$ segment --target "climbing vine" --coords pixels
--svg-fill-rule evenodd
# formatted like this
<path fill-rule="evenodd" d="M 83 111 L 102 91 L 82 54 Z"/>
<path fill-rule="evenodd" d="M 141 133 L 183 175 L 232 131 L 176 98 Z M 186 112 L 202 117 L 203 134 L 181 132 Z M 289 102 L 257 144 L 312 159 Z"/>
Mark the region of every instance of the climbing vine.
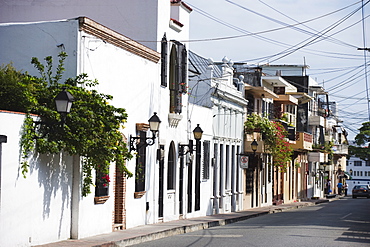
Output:
<path fill-rule="evenodd" d="M 263 117 L 258 114 L 253 113 L 248 116 L 246 121 L 244 124 L 245 132 L 248 133 L 257 132 L 261 132 L 264 142 L 266 148 L 271 154 L 273 159 L 273 163 L 275 167 L 279 168 L 281 172 L 285 172 L 293 154 L 293 149 L 287 138 L 288 133 L 280 122 L 272 121 L 265 117 Z"/>
<path fill-rule="evenodd" d="M 67 54 L 63 52 L 58 55 L 59 61 L 53 76 L 53 60 L 51 56 L 45 58 L 45 65 L 36 58 L 32 58 L 31 62 L 40 73 L 40 77 L 30 76 L 26 73 L 18 73 L 21 79 L 17 85 L 26 91 L 23 96 L 26 103 L 22 109 L 27 113 L 24 123 L 21 139 L 22 158 L 21 165 L 23 177 L 27 174 L 29 167 L 27 160 L 34 151 L 44 154 L 55 154 L 63 151 L 71 155 L 79 155 L 82 159 L 82 168 L 83 178 L 82 195 L 86 196 L 91 192 L 90 188 L 94 183 L 92 174 L 93 170 L 102 174 L 108 174 L 110 165 L 113 161 L 128 178 L 133 175 L 125 166 L 125 160 L 133 158 L 127 147 L 120 130 L 124 125 L 127 119 L 127 114 L 124 108 L 117 108 L 109 104 L 114 97 L 97 92 L 94 88 L 99 83 L 95 80 L 88 80 L 86 74 L 81 74 L 74 78 L 67 79 L 64 83 L 60 83 L 64 70 L 64 64 Z M 65 123 L 61 124 L 61 116 L 56 110 L 54 98 L 64 88 L 73 95 L 75 100 L 70 113 L 66 116 Z M 40 121 L 34 121 L 31 114 L 36 114 Z M 13 106 L 8 109 L 3 105 L 4 110 L 13 110 Z"/>

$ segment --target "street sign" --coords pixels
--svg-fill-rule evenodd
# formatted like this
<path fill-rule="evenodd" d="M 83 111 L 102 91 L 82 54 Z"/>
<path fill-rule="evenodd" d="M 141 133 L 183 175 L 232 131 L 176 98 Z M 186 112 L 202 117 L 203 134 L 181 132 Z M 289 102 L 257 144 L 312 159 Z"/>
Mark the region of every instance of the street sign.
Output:
<path fill-rule="evenodd" d="M 240 167 L 244 169 L 247 169 L 249 164 L 249 156 L 245 155 L 240 155 Z"/>

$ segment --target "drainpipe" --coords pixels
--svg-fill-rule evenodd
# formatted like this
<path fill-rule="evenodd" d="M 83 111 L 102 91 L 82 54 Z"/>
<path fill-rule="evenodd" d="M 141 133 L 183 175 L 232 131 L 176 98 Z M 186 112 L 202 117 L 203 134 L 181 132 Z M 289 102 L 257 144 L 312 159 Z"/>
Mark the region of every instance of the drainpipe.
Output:
<path fill-rule="evenodd" d="M 7 136 L 3 135 L 0 135 L 0 214 L 1 212 L 1 185 L 2 173 L 1 175 L 2 167 L 2 143 L 7 143 Z"/>

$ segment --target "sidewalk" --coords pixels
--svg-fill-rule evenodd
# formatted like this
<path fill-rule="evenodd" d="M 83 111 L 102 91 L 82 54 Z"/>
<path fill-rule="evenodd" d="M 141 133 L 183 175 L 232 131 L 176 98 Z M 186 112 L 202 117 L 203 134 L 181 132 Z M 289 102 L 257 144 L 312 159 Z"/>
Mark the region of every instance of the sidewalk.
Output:
<path fill-rule="evenodd" d="M 285 211 L 314 205 L 327 202 L 338 199 L 338 197 L 330 199 L 321 199 L 298 202 L 273 206 L 250 209 L 245 211 L 199 217 L 147 225 L 95 236 L 76 240 L 72 239 L 44 245 L 38 245 L 38 247 L 62 247 L 66 246 L 93 247 L 127 246 L 166 237 L 184 233 L 191 232 L 216 226 L 224 225 L 271 213 L 277 213 Z"/>

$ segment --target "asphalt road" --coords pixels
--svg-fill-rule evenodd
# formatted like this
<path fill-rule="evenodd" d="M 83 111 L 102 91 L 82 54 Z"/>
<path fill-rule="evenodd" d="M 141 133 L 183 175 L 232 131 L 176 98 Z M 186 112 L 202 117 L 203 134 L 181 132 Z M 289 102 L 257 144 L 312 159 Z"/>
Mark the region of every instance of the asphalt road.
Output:
<path fill-rule="evenodd" d="M 282 246 L 286 247 L 295 246 L 347 246 L 351 247 L 362 246 L 360 247 L 370 246 L 370 199 L 363 198 L 353 199 L 349 197 L 339 200 L 314 206 L 273 214 L 266 215 L 227 225 L 174 236 L 143 243 L 135 246 L 165 247 L 190 246 L 215 246 L 219 247 L 224 246 L 228 247 L 237 246 Z"/>

